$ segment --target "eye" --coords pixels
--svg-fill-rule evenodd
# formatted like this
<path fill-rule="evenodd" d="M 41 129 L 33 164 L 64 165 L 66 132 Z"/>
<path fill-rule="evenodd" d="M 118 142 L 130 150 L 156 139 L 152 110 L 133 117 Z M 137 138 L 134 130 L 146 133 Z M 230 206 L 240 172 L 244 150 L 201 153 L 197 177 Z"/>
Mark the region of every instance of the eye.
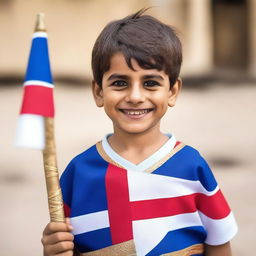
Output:
<path fill-rule="evenodd" d="M 112 83 L 111 85 L 119 87 L 123 87 L 127 86 L 127 82 L 123 80 L 117 80 L 113 82 Z"/>
<path fill-rule="evenodd" d="M 145 87 L 152 87 L 159 86 L 159 82 L 152 80 L 147 80 L 149 81 L 145 81 L 144 84 Z"/>

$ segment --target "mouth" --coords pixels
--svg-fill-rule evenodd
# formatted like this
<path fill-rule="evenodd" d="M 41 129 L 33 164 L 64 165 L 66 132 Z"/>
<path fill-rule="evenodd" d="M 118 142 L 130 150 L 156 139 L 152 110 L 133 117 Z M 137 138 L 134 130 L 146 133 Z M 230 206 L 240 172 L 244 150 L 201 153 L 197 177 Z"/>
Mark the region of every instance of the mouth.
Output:
<path fill-rule="evenodd" d="M 139 118 L 144 116 L 149 113 L 153 111 L 153 108 L 150 108 L 146 109 L 118 109 L 127 116 L 133 118 Z"/>

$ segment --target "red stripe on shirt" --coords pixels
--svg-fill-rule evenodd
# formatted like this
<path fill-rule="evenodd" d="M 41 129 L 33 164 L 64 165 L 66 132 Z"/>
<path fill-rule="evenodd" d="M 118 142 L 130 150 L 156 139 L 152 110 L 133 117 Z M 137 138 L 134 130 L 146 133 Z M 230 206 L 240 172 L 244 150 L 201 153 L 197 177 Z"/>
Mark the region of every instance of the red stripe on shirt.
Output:
<path fill-rule="evenodd" d="M 215 194 L 211 196 L 207 196 L 203 194 L 198 194 L 197 199 L 196 197 L 196 202 L 198 210 L 205 214 L 207 216 L 213 219 L 221 219 L 227 216 L 228 216 L 231 211 L 231 210 L 220 189 Z"/>
<path fill-rule="evenodd" d="M 190 195 L 171 198 L 166 198 L 147 200 L 135 201 L 131 202 L 131 212 L 133 220 L 138 220 L 154 218 L 161 217 L 173 216 L 175 215 L 194 212 L 198 209 L 207 216 L 213 219 L 220 219 L 226 217 L 230 213 L 230 209 L 225 199 L 220 191 L 211 196 L 207 196 L 203 194 L 199 193 L 192 194 Z"/>
<path fill-rule="evenodd" d="M 176 141 L 174 148 L 178 146 L 181 142 L 180 141 Z"/>
<path fill-rule="evenodd" d="M 128 182 L 127 177 L 127 171 L 114 165 L 109 164 L 106 175 L 106 187 L 107 197 L 109 216 L 110 227 L 111 231 L 112 243 L 115 244 L 130 240 L 133 238 L 132 231 L 132 226 L 129 202 Z"/>
<path fill-rule="evenodd" d="M 53 89 L 48 87 L 40 86 L 28 85 L 30 86 L 24 86 L 24 90 L 23 101 L 21 109 L 21 114 L 36 114 L 48 117 L 54 117 L 54 110 L 53 93 Z"/>
<path fill-rule="evenodd" d="M 132 219 L 135 220 L 147 219 L 161 217 L 171 216 L 183 213 L 187 213 L 196 211 L 196 208 L 194 199 L 194 195 L 188 195 L 190 196 L 185 196 L 170 198 L 166 198 L 147 200 L 135 201 L 131 202 L 131 205 Z"/>
<path fill-rule="evenodd" d="M 64 203 L 63 207 L 64 205 L 64 213 L 65 217 L 70 217 L 70 213 L 71 211 L 70 207 L 66 204 Z"/>

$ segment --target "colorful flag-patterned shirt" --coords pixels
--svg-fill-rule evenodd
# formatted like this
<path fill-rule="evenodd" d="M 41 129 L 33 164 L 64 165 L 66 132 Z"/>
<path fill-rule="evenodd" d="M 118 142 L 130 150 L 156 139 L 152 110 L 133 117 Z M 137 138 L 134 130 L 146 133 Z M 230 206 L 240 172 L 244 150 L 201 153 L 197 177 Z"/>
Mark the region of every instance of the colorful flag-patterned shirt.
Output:
<path fill-rule="evenodd" d="M 85 255 L 136 255 L 141 256 L 148 255 L 173 255 L 178 252 L 182 253 L 174 255 L 203 255 L 203 244 L 218 245 L 228 242 L 237 233 L 237 226 L 233 215 L 207 163 L 195 149 L 177 141 L 173 136 L 156 152 L 138 165 L 133 164 L 120 156 L 110 147 L 106 136 L 103 140 L 79 155 L 72 160 L 62 175 L 61 182 L 66 215 L 70 217 L 74 228 L 75 244 L 76 248 Z"/>

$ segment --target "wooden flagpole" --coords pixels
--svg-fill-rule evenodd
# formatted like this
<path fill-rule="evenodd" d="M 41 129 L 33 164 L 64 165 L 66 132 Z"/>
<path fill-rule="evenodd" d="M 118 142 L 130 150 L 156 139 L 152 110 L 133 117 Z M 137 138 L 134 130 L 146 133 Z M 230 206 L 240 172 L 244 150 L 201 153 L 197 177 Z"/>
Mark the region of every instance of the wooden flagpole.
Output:
<path fill-rule="evenodd" d="M 49 208 L 50 218 L 52 222 L 65 222 L 65 217 L 64 213 L 62 195 L 60 186 L 59 181 L 59 175 L 57 167 L 57 162 L 55 142 L 54 133 L 54 119 L 50 117 L 44 117 L 45 127 L 45 147 L 43 151 L 44 170 L 48 197 L 48 204 Z M 45 25 L 43 19 L 45 15 L 41 13 L 37 15 L 37 19 L 35 28 L 35 32 L 46 32 Z"/>
<path fill-rule="evenodd" d="M 65 222 L 65 218 L 63 206 L 62 194 L 59 182 L 59 175 L 57 167 L 57 161 L 55 144 L 54 135 L 54 119 L 49 117 L 44 117 L 45 125 L 45 148 L 43 151 L 44 168 L 47 191 L 48 197 L 48 204 L 49 208 L 50 218 L 52 222 Z"/>

